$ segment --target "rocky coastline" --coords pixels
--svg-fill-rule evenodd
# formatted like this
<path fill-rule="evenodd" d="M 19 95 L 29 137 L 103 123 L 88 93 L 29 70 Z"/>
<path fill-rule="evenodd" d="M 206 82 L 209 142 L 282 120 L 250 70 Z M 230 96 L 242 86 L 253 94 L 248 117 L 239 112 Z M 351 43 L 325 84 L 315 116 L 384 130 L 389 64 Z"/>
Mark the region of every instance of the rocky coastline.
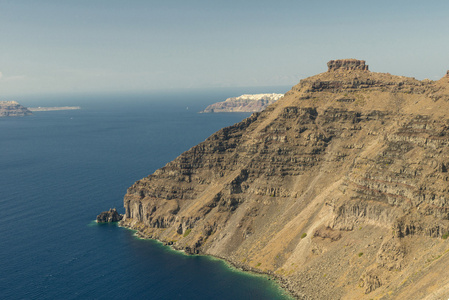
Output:
<path fill-rule="evenodd" d="M 140 232 L 141 237 L 155 239 L 189 254 L 204 254 L 223 259 L 240 269 L 272 275 L 298 299 L 439 299 L 449 297 L 449 270 L 445 267 L 449 262 L 449 174 L 449 79 L 446 75 L 438 81 L 423 80 L 370 71 L 364 60 L 345 59 L 328 62 L 328 71 L 302 80 L 278 101 L 241 122 L 221 130 L 147 177 L 138 181 L 128 189 L 124 199 L 125 215 L 120 225 Z"/>
<path fill-rule="evenodd" d="M 120 220 L 118 224 L 121 227 L 134 231 L 137 237 L 141 239 L 145 239 L 158 241 L 164 245 L 169 247 L 175 251 L 181 252 L 187 255 L 204 255 L 216 258 L 222 260 L 228 264 L 230 268 L 238 270 L 242 272 L 246 272 L 254 274 L 268 276 L 270 280 L 274 280 L 280 288 L 284 290 L 287 295 L 293 298 L 297 298 L 301 295 L 298 295 L 296 290 L 291 288 L 293 282 L 289 282 L 288 279 L 279 276 L 272 272 L 264 272 L 258 269 L 249 266 L 237 261 L 226 259 L 228 258 L 223 257 L 200 252 L 194 253 L 190 253 L 191 249 L 188 249 L 178 246 L 171 241 L 166 241 L 151 237 L 139 230 L 139 226 L 134 226 L 124 220 Z"/>

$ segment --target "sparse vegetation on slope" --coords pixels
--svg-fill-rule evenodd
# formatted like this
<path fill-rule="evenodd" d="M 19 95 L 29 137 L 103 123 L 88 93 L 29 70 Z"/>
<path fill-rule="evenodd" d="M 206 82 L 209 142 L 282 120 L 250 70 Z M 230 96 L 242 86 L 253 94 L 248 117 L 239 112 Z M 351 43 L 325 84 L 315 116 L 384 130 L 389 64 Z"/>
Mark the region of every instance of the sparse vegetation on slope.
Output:
<path fill-rule="evenodd" d="M 328 72 L 304 79 L 280 100 L 238 124 L 222 129 L 146 178 L 138 181 L 128 189 L 124 203 L 126 210 L 124 225 L 137 229 L 145 237 L 174 242 L 173 246 L 189 253 L 203 253 L 223 258 L 242 268 L 262 271 L 279 277 L 285 286 L 301 299 L 368 299 L 372 298 L 401 299 L 422 299 L 432 294 L 447 296 L 449 292 L 449 270 L 443 266 L 449 263 L 447 236 L 449 229 L 449 191 L 448 187 L 449 143 L 449 76 L 437 81 L 420 81 L 413 78 L 370 72 L 364 61 L 350 60 L 330 61 Z"/>

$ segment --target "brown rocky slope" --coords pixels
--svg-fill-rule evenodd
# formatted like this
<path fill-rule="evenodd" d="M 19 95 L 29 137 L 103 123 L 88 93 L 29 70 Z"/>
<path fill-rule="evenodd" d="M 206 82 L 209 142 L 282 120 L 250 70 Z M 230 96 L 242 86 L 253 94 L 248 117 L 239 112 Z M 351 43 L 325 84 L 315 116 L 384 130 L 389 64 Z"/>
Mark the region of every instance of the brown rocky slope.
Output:
<path fill-rule="evenodd" d="M 327 72 L 303 80 L 281 99 L 264 110 L 233 126 L 222 129 L 151 175 L 137 182 L 129 188 L 124 201 L 126 212 L 123 225 L 138 230 L 142 236 L 161 240 L 187 252 L 215 255 L 243 268 L 275 275 L 299 299 L 447 299 L 449 294 L 449 240 L 445 239 L 449 230 L 449 76 L 434 81 L 370 72 L 364 61 L 350 60 L 329 61 Z"/>

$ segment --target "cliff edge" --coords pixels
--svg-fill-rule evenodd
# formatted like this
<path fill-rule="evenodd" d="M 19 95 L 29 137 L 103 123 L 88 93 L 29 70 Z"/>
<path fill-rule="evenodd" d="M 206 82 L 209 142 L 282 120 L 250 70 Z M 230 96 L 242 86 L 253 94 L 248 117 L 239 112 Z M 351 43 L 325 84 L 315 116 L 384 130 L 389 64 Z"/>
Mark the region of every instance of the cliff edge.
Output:
<path fill-rule="evenodd" d="M 328 62 L 328 71 L 302 80 L 278 101 L 241 122 L 217 132 L 151 175 L 138 181 L 128 189 L 124 202 L 126 212 L 122 225 L 138 230 L 142 236 L 161 240 L 187 252 L 214 255 L 245 269 L 275 275 L 298 299 L 441 299 L 449 295 L 449 204 L 449 77 L 434 81 L 370 72 L 364 61 L 349 59 Z"/>

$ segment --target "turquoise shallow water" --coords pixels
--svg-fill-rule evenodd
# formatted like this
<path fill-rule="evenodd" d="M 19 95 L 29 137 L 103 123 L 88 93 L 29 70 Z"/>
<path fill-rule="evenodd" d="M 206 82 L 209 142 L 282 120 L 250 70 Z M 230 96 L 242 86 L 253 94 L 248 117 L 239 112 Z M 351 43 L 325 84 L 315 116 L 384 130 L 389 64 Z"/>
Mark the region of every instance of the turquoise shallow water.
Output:
<path fill-rule="evenodd" d="M 226 98 L 230 91 L 161 95 L 132 95 L 69 97 L 50 99 L 18 99 L 26 106 L 80 105 L 83 109 L 75 111 L 37 112 L 31 117 L 0 119 L 0 223 L 2 242 L 0 253 L 2 299 L 200 299 L 287 299 L 273 281 L 234 270 L 222 261 L 205 256 L 188 256 L 153 241 L 137 239 L 132 231 L 109 224 L 100 225 L 93 222 L 99 212 L 116 206 L 123 214 L 123 195 L 133 182 L 149 174 L 219 129 L 241 120 L 250 114 L 196 114 L 208 104 Z M 242 92 L 236 90 L 234 96 Z"/>

